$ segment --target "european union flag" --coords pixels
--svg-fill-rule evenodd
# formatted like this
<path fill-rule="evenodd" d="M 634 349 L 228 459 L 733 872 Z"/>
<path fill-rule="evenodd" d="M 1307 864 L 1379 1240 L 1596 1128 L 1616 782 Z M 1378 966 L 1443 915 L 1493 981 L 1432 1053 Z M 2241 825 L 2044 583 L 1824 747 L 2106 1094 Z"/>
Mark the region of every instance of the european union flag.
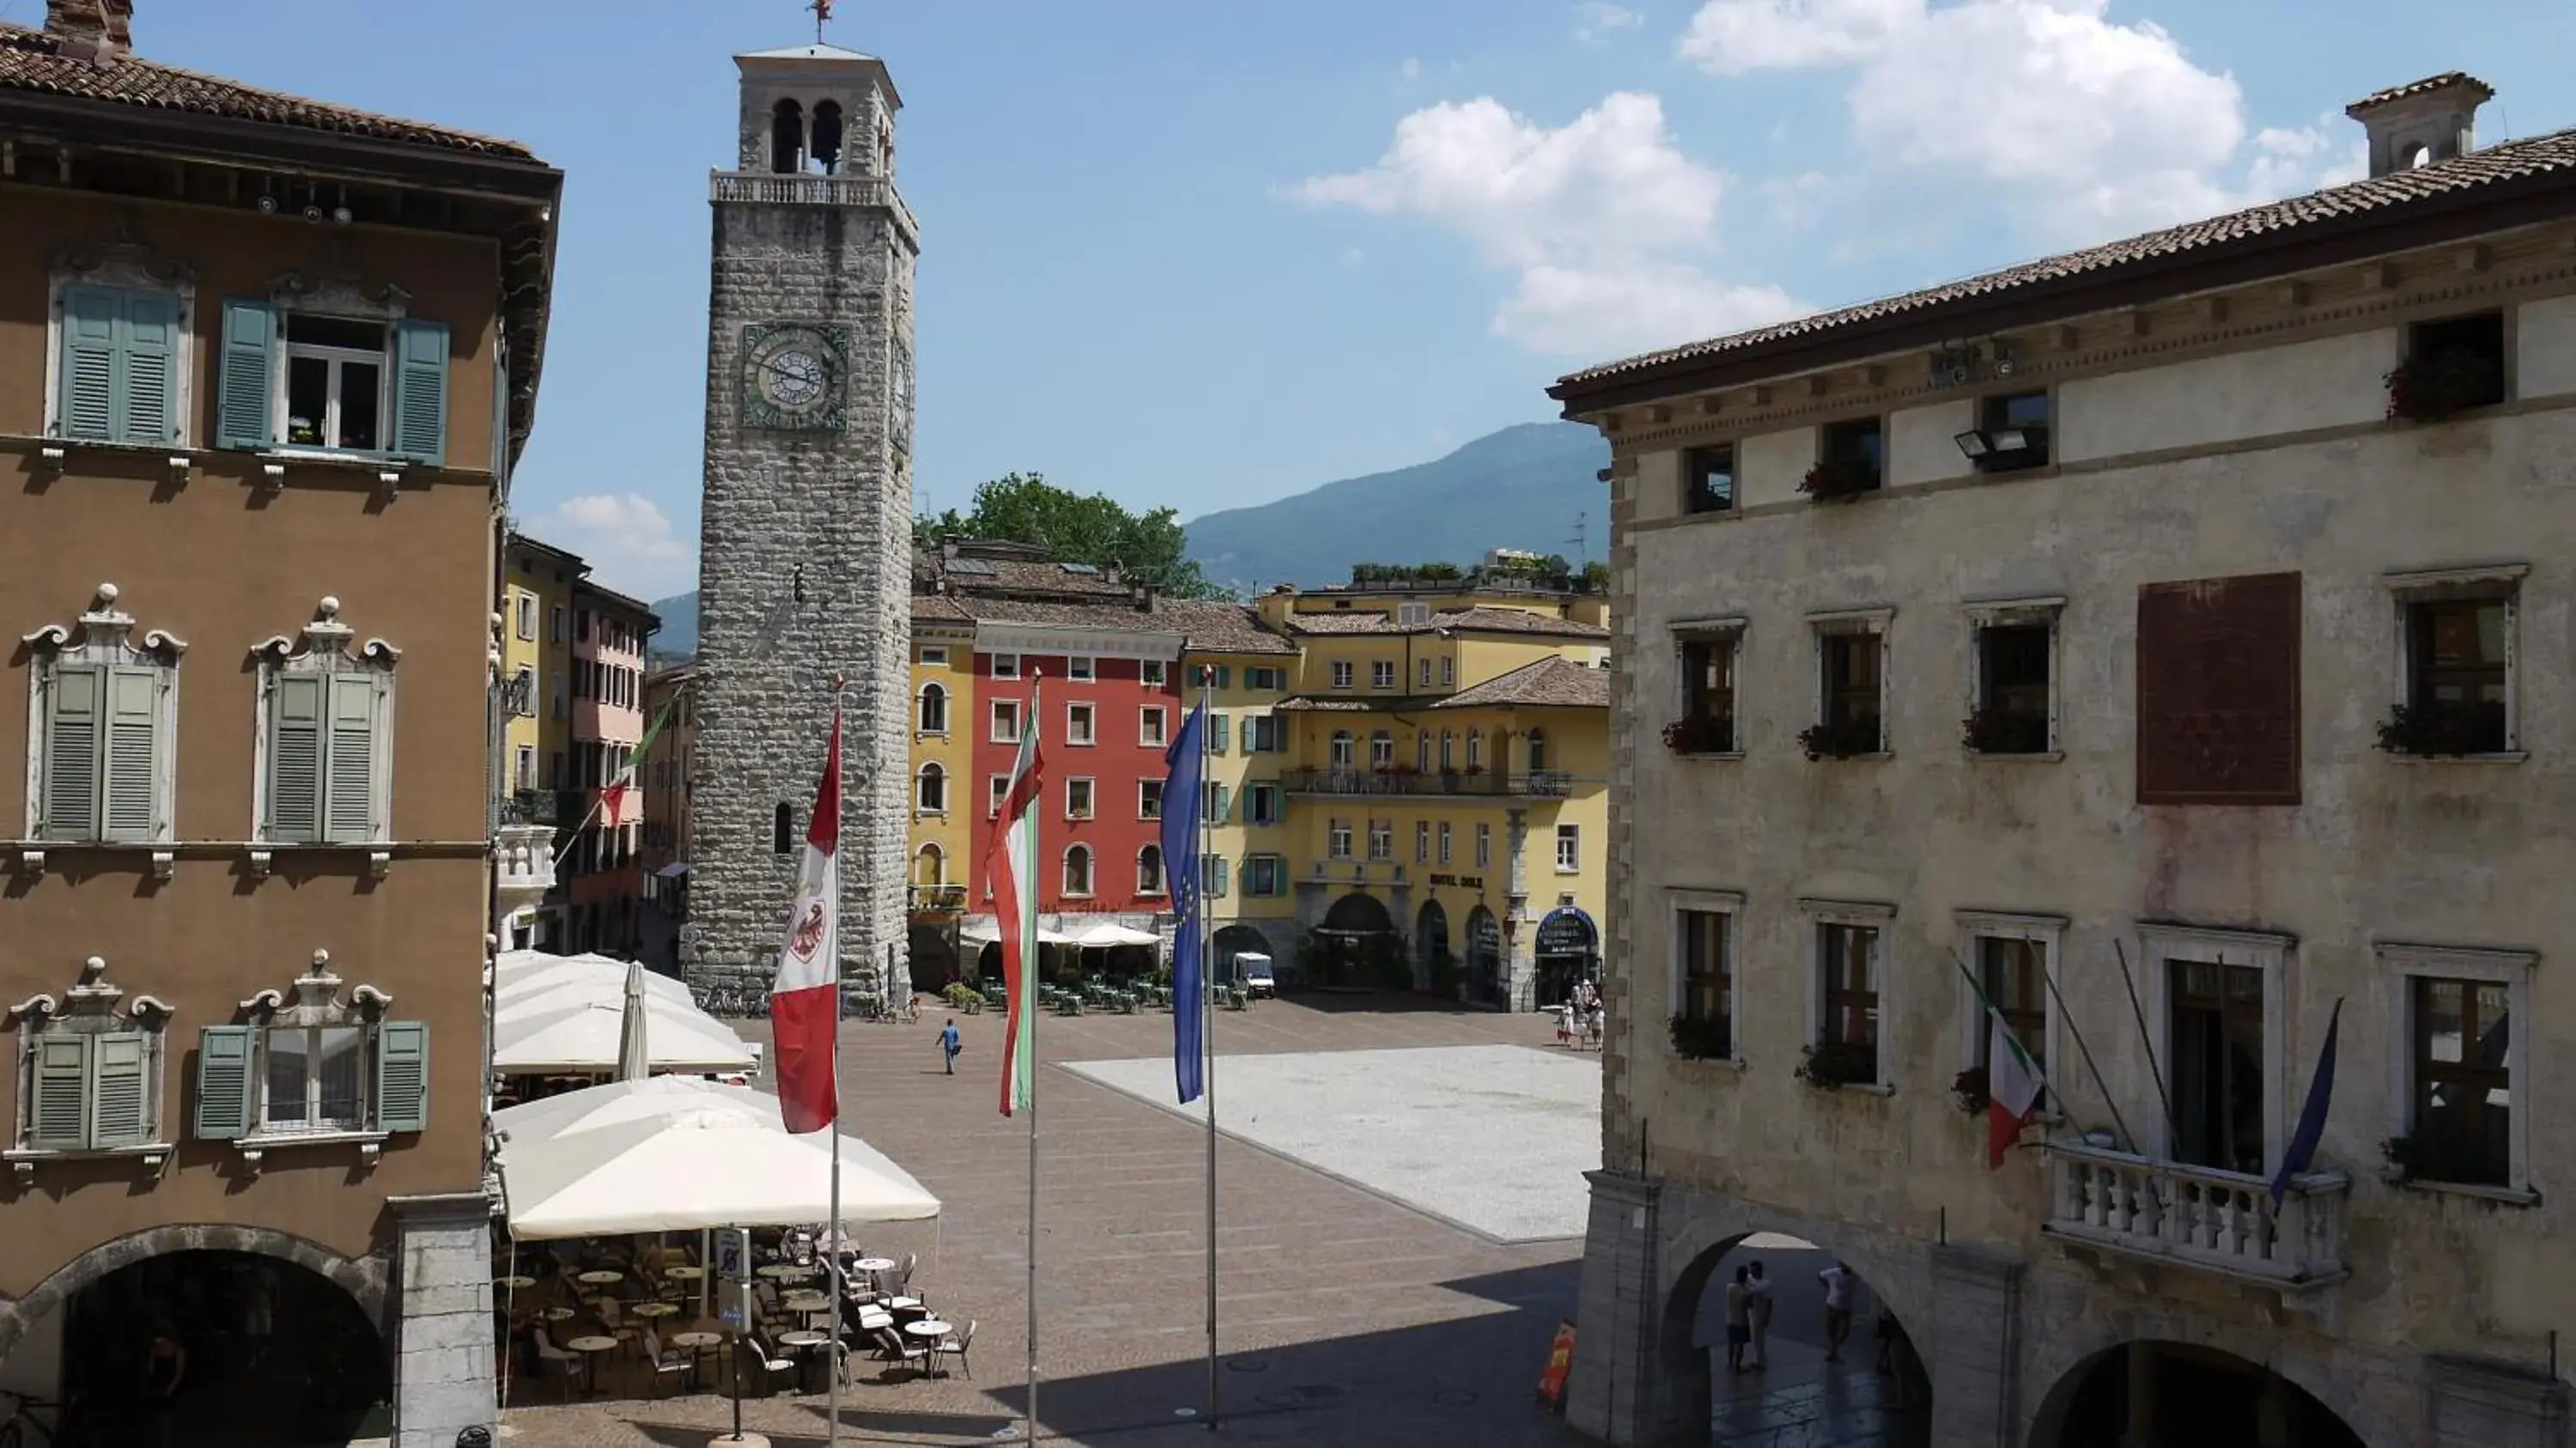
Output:
<path fill-rule="evenodd" d="M 1161 844 L 1167 887 L 1177 919 L 1173 970 L 1176 1080 L 1179 1102 L 1187 1104 L 1204 1091 L 1205 993 L 1199 923 L 1201 855 L 1198 835 L 1205 807 L 1203 800 L 1205 703 L 1193 708 L 1167 750 L 1167 777 L 1162 795 Z"/>

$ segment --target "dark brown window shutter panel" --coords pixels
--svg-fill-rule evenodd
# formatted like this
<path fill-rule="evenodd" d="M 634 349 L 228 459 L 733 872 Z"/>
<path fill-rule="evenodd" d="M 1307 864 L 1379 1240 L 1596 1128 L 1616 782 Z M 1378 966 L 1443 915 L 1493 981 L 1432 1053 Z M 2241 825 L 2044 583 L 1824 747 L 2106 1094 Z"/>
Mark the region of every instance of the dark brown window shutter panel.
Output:
<path fill-rule="evenodd" d="M 2140 589 L 2137 636 L 2137 797 L 2141 805 L 2296 805 L 2301 801 L 2300 706 L 2301 574 L 2285 573 L 2145 585 Z"/>

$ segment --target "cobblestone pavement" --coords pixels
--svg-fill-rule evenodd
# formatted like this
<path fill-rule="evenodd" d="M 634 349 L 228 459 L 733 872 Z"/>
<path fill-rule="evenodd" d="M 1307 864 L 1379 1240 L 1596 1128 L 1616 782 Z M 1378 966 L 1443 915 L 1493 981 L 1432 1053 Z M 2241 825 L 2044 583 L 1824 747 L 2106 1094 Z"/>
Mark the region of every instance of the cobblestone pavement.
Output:
<path fill-rule="evenodd" d="M 1572 1316 L 1581 1252 L 1577 1240 L 1501 1246 L 1252 1146 L 1226 1138 L 1218 1146 L 1222 1441 L 1337 1445 L 1471 1444 L 1483 1448 L 1575 1444 L 1577 1438 L 1532 1401 L 1555 1325 Z M 1205 1444 L 1209 1435 L 1174 1411 L 1205 1406 L 1204 1130 L 1176 1115 L 1053 1066 L 1169 1052 L 1170 1016 L 1152 1014 L 1043 1019 L 1041 1030 L 1040 1435 L 1046 1442 L 1143 1448 Z M 841 1090 L 848 1124 L 943 1197 L 945 1220 L 869 1233 L 870 1252 L 919 1253 L 922 1294 L 950 1320 L 977 1322 L 972 1379 L 878 1382 L 878 1364 L 856 1362 L 862 1380 L 844 1392 L 842 1442 L 876 1444 L 980 1444 L 1015 1422 L 1024 1402 L 1027 1145 L 1024 1123 L 998 1116 L 999 1016 L 959 1017 L 966 1049 L 956 1078 L 943 1074 L 934 1038 L 944 1016 L 927 1010 L 917 1026 L 845 1026 Z M 1459 1011 L 1388 998 L 1306 995 L 1216 1017 L 1221 1054 L 1519 1043 L 1553 1049 L 1546 1017 Z M 656 1448 L 700 1444 L 730 1423 L 730 1403 L 714 1395 L 553 1405 L 561 1387 L 523 1387 L 508 1420 L 515 1448 Z M 744 1425 L 785 1445 L 823 1440 L 823 1398 L 793 1394 L 745 1401 Z"/>

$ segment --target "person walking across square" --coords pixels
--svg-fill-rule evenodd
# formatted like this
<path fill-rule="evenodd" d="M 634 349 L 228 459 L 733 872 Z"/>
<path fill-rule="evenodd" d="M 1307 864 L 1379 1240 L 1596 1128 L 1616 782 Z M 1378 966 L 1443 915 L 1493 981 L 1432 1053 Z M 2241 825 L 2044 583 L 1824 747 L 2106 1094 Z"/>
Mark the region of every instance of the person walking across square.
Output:
<path fill-rule="evenodd" d="M 1845 1264 L 1838 1260 L 1833 1265 L 1819 1272 L 1818 1276 L 1825 1288 L 1826 1335 L 1828 1351 L 1825 1362 L 1840 1363 L 1840 1348 L 1849 1335 L 1852 1313 L 1853 1276 Z"/>
<path fill-rule="evenodd" d="M 1752 1353 L 1748 1362 L 1752 1368 L 1759 1369 L 1767 1366 L 1768 1356 L 1767 1340 L 1775 1304 L 1772 1285 L 1765 1275 L 1763 1263 L 1757 1260 L 1749 1264 L 1750 1281 L 1749 1324 Z"/>
<path fill-rule="evenodd" d="M 960 1033 L 952 1016 L 944 1026 L 939 1036 L 947 1074 L 955 1075 L 955 1062 L 962 1048 Z"/>
<path fill-rule="evenodd" d="M 1748 1269 L 1739 1265 L 1724 1292 L 1728 1368 L 1731 1375 L 1745 1372 L 1745 1351 L 1750 1338 L 1750 1308 L 1751 1294 Z"/>

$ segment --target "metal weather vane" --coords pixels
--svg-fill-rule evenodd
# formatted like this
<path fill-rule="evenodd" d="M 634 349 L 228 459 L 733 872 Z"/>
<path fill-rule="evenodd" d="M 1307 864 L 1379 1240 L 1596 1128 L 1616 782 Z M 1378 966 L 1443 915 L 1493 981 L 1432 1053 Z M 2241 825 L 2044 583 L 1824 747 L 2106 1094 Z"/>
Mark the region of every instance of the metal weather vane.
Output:
<path fill-rule="evenodd" d="M 824 43 L 824 27 L 832 18 L 832 11 L 835 0 L 810 0 L 805 7 L 815 15 L 817 45 Z"/>

